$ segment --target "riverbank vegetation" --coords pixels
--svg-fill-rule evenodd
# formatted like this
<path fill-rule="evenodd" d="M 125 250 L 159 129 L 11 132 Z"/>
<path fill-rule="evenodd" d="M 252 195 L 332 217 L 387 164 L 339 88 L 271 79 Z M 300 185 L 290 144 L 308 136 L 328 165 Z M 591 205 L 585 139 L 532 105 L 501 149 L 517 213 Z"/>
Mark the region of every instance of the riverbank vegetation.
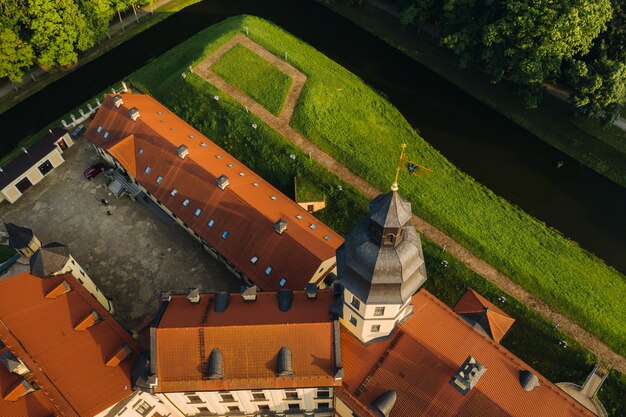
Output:
<path fill-rule="evenodd" d="M 251 27 L 251 38 L 270 49 L 277 41 L 276 50 L 286 50 L 297 55 L 290 63 L 309 76 L 313 76 L 305 58 L 315 58 L 318 72 L 328 65 L 327 71 L 340 73 L 336 76 L 343 79 L 341 85 L 358 100 L 363 100 L 370 110 L 361 127 L 352 125 L 345 127 L 355 129 L 359 135 L 369 122 L 375 136 L 364 136 L 381 147 L 372 154 L 379 157 L 387 144 L 377 142 L 380 134 L 375 125 L 382 123 L 390 130 L 389 123 L 400 123 L 400 132 L 410 128 L 382 99 L 365 87 L 357 88 L 361 81 L 298 40 L 291 37 L 268 23 L 256 18 L 235 17 L 207 29 L 163 55 L 130 76 L 134 87 L 151 94 L 195 127 L 286 194 L 291 196 L 293 188 L 292 177 L 297 174 L 300 186 L 310 187 L 310 191 L 325 195 L 328 207 L 314 214 L 339 233 L 344 234 L 367 212 L 367 199 L 350 186 L 322 169 L 319 165 L 235 101 L 200 77 L 187 71 L 188 66 L 197 63 L 246 26 Z M 426 239 L 424 245 L 429 277 L 426 288 L 450 306 L 454 305 L 468 287 L 474 288 L 515 318 L 516 323 L 503 341 L 503 345 L 555 382 L 570 381 L 581 383 L 592 367 L 595 357 L 561 332 L 537 313 L 507 295 Z M 520 215 L 517 211 L 460 173 L 452 171 L 466 188 L 468 184 L 479 189 L 478 193 Z M 383 178 L 381 190 L 387 189 L 388 185 L 384 180 L 392 174 L 398 148 L 394 146 L 390 152 L 391 168 L 384 162 L 385 173 L 374 172 Z M 626 391 L 620 385 L 607 387 L 609 394 L 605 402 L 618 405 Z M 436 192 L 423 176 L 418 181 L 427 199 Z M 428 150 L 429 161 L 454 169 L 433 151 Z M 412 199 L 414 210 L 419 211 L 420 202 L 410 195 L 403 179 L 400 192 Z M 456 204 L 464 204 L 465 200 L 457 201 L 451 200 L 439 209 L 445 212 Z M 541 226 L 546 235 L 555 234 L 536 222 L 530 222 L 533 227 Z M 330 88 L 337 88 L 337 79 L 330 78 Z M 568 341 L 569 348 L 558 347 L 561 340 Z M 416 150 L 416 139 L 411 137 L 411 149 Z M 326 120 L 332 116 L 322 113 L 315 113 Z M 503 295 L 507 299 L 504 304 L 497 299 Z M 364 145 L 363 140 L 353 145 L 358 148 Z M 212 99 L 213 95 L 220 96 L 219 102 Z M 345 130 L 340 130 L 337 135 L 345 135 Z M 338 108 L 332 107 L 329 111 L 337 112 Z M 250 128 L 253 123 L 257 124 L 257 129 Z M 319 82 L 321 75 L 312 81 Z M 437 170 L 431 177 L 440 175 Z M 422 142 L 420 148 L 429 146 Z M 443 175 L 453 175 L 446 170 Z M 421 157 L 418 162 L 426 163 Z M 180 77 L 186 71 L 186 78 Z M 309 100 L 304 95 L 302 101 Z M 405 132 L 400 139 L 407 137 Z"/>
<path fill-rule="evenodd" d="M 251 38 L 279 56 L 288 50 L 291 64 L 307 75 L 308 79 L 292 119 L 293 127 L 381 190 L 388 189 L 397 159 L 401 143 L 408 143 L 412 159 L 432 169 L 435 174 L 402 180 L 401 191 L 413 204 L 413 210 L 437 226 L 535 295 L 566 314 L 595 334 L 620 353 L 626 352 L 626 323 L 620 318 L 626 316 L 626 305 L 622 301 L 626 293 L 626 282 L 623 276 L 574 243 L 499 197 L 458 170 L 418 135 L 394 107 L 364 84 L 361 80 L 315 50 L 269 23 L 257 18 L 246 17 L 227 21 L 220 26 L 202 32 L 164 55 L 132 76 L 132 80 L 147 87 L 149 91 L 193 125 L 209 133 L 216 120 L 199 112 L 188 113 L 187 108 L 199 108 L 197 104 L 207 94 L 210 85 L 196 74 L 190 74 L 183 79 L 180 74 L 207 56 L 243 26 L 249 26 Z M 278 156 L 268 152 L 265 164 L 275 164 Z M 249 128 L 250 124 L 236 127 L 236 120 L 231 120 L 232 130 Z M 224 140 L 228 150 L 233 150 L 228 144 L 235 140 L 231 135 Z"/>
<path fill-rule="evenodd" d="M 291 77 L 244 46 L 240 44 L 235 46 L 224 54 L 211 68 L 217 74 L 230 84 L 241 90 L 275 115 L 279 115 L 293 80 Z"/>

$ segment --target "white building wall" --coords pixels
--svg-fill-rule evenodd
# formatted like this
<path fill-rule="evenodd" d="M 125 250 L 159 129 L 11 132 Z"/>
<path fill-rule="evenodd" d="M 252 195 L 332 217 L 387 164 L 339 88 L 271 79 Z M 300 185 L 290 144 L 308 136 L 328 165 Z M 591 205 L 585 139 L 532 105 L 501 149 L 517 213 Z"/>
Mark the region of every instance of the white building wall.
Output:
<path fill-rule="evenodd" d="M 137 391 L 129 398 L 125 399 L 96 415 L 95 417 L 182 417 L 186 417 L 176 410 L 170 407 L 156 396 L 148 393 Z"/>
<path fill-rule="evenodd" d="M 59 275 L 67 273 L 71 273 L 83 286 L 89 293 L 93 295 L 100 304 L 112 314 L 115 312 L 112 304 L 104 294 L 99 289 L 84 270 L 80 266 L 70 254 L 68 261 L 64 267 L 57 273 L 54 275 Z"/>

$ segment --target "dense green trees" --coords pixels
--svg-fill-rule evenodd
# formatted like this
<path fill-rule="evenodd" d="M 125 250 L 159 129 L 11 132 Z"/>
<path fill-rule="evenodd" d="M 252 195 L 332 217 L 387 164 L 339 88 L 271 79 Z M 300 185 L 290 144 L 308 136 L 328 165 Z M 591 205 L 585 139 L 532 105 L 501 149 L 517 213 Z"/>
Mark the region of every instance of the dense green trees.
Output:
<path fill-rule="evenodd" d="M 154 0 L 0 0 L 0 78 L 8 77 L 16 83 L 22 79 L 24 71 L 34 63 L 46 68 L 71 65 L 77 62 L 79 52 L 87 50 L 108 34 L 109 25 L 116 12 L 121 19 L 121 13 L 131 8 L 136 12 L 136 7 L 153 4 Z"/>
<path fill-rule="evenodd" d="M 626 99 L 625 83 L 626 79 L 626 0 L 466 0 L 398 0 L 402 12 L 401 21 L 404 25 L 411 24 L 430 31 L 447 47 L 459 56 L 461 64 L 477 66 L 489 74 L 496 81 L 507 79 L 520 85 L 523 99 L 529 107 L 535 107 L 541 99 L 544 82 L 567 82 L 573 90 L 572 101 L 580 114 L 609 121 L 615 118 Z"/>

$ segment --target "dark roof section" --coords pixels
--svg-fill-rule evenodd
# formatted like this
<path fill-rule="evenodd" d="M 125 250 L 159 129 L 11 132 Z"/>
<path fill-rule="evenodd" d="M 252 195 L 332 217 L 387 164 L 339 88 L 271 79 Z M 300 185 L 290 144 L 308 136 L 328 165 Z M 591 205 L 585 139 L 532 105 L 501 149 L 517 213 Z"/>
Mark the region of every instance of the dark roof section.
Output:
<path fill-rule="evenodd" d="M 390 304 L 397 304 L 405 302 L 426 282 L 426 271 L 420 236 L 410 221 L 410 204 L 395 192 L 377 196 L 370 204 L 371 212 L 365 216 L 348 235 L 344 243 L 337 251 L 338 276 L 342 285 L 365 303 Z M 374 235 L 374 229 L 385 235 L 393 235 L 393 244 L 386 244 Z"/>
<path fill-rule="evenodd" d="M 220 379 L 224 379 L 224 368 L 222 352 L 219 348 L 214 348 L 211 352 L 209 357 L 208 364 L 208 378 L 212 380 Z"/>
<path fill-rule="evenodd" d="M 41 277 L 47 277 L 57 272 L 63 268 L 69 259 L 69 251 L 66 245 L 56 242 L 52 242 L 41 247 L 30 259 L 30 268 L 32 274 Z"/>
<path fill-rule="evenodd" d="M 293 298 L 293 294 L 291 290 L 280 290 L 277 294 L 278 304 L 280 311 L 285 312 L 289 311 L 291 307 Z"/>
<path fill-rule="evenodd" d="M 16 249 L 23 248 L 27 246 L 31 241 L 34 236 L 33 231 L 29 228 L 18 226 L 12 223 L 5 222 L 5 227 L 9 236 L 9 246 Z"/>
<path fill-rule="evenodd" d="M 289 348 L 285 347 L 281 347 L 281 348 L 278 354 L 277 367 L 277 377 L 293 377 L 294 373 L 292 363 L 292 354 Z"/>
<path fill-rule="evenodd" d="M 371 403 L 370 406 L 376 414 L 380 417 L 389 417 L 392 409 L 395 404 L 397 397 L 397 392 L 394 390 L 388 390 Z"/>
<path fill-rule="evenodd" d="M 67 130 L 59 127 L 57 127 L 40 140 L 27 149 L 28 153 L 21 153 L 1 168 L 4 172 L 0 172 L 0 189 L 4 188 L 33 166 L 33 164 L 37 162 L 52 151 L 55 147 L 54 142 L 67 133 Z"/>
<path fill-rule="evenodd" d="M 11 351 L 7 350 L 7 351 L 1 354 L 0 355 L 0 363 L 6 368 L 8 372 L 13 372 L 18 369 L 18 368 L 21 364 L 21 363 L 15 356 Z"/>
<path fill-rule="evenodd" d="M 217 312 L 225 312 L 228 307 L 230 299 L 230 294 L 225 292 L 218 292 L 220 293 L 216 293 L 215 297 L 214 306 L 214 311 Z"/>

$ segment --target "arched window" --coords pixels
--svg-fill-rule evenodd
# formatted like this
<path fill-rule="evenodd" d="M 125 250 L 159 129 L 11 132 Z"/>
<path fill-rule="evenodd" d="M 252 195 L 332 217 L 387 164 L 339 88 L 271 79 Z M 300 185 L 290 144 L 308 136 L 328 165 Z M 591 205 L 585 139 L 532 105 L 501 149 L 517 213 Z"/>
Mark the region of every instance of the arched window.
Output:
<path fill-rule="evenodd" d="M 383 245 L 391 245 L 395 242 L 394 241 L 395 236 L 391 233 L 384 235 Z"/>

